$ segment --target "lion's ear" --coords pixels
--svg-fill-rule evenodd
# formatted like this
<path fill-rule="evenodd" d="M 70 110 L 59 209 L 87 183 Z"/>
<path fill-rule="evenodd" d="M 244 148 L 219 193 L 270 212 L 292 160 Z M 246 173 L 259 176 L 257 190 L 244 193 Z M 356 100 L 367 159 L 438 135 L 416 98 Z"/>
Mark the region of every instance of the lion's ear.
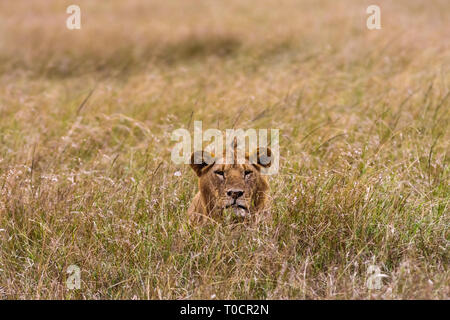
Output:
<path fill-rule="evenodd" d="M 214 163 L 215 161 L 211 154 L 205 151 L 195 151 L 191 156 L 190 166 L 195 172 L 199 178 L 202 174 L 204 168 Z"/>
<path fill-rule="evenodd" d="M 267 168 L 271 166 L 272 162 L 272 153 L 270 147 L 265 147 L 267 148 L 257 148 L 255 152 L 250 156 L 250 160 L 252 164 L 256 164 L 265 168 Z"/>

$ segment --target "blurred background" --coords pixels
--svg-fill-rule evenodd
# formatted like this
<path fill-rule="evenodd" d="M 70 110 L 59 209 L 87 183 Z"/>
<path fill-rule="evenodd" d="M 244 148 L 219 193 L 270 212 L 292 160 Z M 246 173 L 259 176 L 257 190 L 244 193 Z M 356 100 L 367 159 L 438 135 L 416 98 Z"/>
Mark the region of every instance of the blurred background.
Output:
<path fill-rule="evenodd" d="M 2 71 L 29 71 L 39 75 L 50 75 L 66 77 L 91 72 L 122 72 L 134 69 L 140 70 L 153 64 L 191 63 L 196 60 L 242 56 L 262 62 L 272 59 L 296 59 L 300 62 L 312 58 L 321 63 L 332 55 L 340 57 L 335 63 L 348 64 L 359 58 L 368 58 L 395 50 L 397 59 L 426 51 L 441 55 L 448 46 L 449 14 L 449 2 L 444 0 L 377 1 L 382 13 L 382 29 L 370 32 L 366 27 L 366 8 L 373 3 L 369 1 L 285 0 L 237 1 L 136 1 L 76 1 L 81 9 L 82 30 L 70 30 L 66 29 L 67 7 L 73 2 L 67 1 L 38 0 L 26 1 L 21 0 L 0 2 L 0 66 Z"/>

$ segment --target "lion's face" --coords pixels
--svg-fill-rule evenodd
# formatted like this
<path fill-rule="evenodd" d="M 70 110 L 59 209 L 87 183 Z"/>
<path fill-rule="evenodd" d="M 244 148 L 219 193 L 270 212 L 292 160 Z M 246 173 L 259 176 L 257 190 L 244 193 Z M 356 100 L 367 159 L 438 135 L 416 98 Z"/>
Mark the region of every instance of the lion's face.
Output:
<path fill-rule="evenodd" d="M 251 164 L 247 155 L 243 164 L 225 164 L 224 158 L 215 159 L 213 163 L 190 164 L 199 177 L 199 186 L 201 198 L 208 214 L 213 215 L 222 215 L 226 209 L 234 213 L 236 217 L 246 217 L 259 210 L 264 206 L 269 188 L 266 177 L 261 174 L 261 162 Z"/>

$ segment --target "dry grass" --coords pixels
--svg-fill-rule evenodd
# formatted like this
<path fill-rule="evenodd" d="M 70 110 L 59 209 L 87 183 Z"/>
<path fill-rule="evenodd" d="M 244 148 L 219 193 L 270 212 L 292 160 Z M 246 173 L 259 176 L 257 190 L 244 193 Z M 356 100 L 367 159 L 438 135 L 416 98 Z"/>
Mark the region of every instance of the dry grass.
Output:
<path fill-rule="evenodd" d="M 74 298 L 139 299 L 228 298 L 294 299 L 449 298 L 449 145 L 450 25 L 448 1 L 376 1 L 382 8 L 382 31 L 369 31 L 365 26 L 367 1 L 312 1 L 275 0 L 191 1 L 76 1 L 82 9 L 82 30 L 70 31 L 65 28 L 65 9 L 72 1 L 0 1 L 0 288 L 0 294 L 9 298 L 70 299 Z M 185 211 L 196 190 L 196 180 L 189 168 L 174 165 L 170 159 L 171 131 L 191 123 L 192 118 L 204 122 L 204 127 L 229 128 L 236 121 L 240 128 L 279 128 L 281 132 L 281 172 L 272 178 L 273 214 L 260 224 L 240 225 L 212 224 L 201 227 L 188 226 Z M 72 292 L 65 287 L 66 268 L 73 263 L 82 269 L 82 288 Z M 367 267 L 374 263 L 387 275 L 380 290 L 367 290 Z"/>

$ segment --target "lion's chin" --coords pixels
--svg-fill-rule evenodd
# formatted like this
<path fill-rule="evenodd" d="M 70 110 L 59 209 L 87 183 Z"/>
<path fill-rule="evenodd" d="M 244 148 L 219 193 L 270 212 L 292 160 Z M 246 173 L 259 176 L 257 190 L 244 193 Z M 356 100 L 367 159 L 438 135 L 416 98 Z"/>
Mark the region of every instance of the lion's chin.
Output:
<path fill-rule="evenodd" d="M 236 217 L 243 218 L 247 217 L 249 216 L 249 212 L 248 208 L 242 205 L 236 204 L 232 205 L 228 205 L 224 208 L 229 209 L 231 208 Z"/>
<path fill-rule="evenodd" d="M 236 216 L 239 217 L 244 218 L 248 216 L 249 216 L 249 214 L 248 210 L 245 209 L 240 207 L 234 207 L 233 209 Z"/>

